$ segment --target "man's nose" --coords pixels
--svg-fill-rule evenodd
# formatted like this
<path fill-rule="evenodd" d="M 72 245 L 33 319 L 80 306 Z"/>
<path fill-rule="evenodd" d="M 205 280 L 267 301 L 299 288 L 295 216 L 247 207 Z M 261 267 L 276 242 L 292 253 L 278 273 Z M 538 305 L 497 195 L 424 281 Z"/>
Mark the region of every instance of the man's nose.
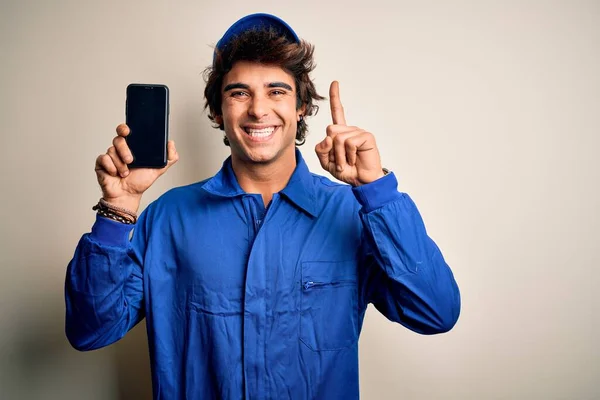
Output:
<path fill-rule="evenodd" d="M 269 109 L 268 99 L 262 96 L 253 96 L 248 109 L 248 114 L 258 120 L 268 115 Z"/>

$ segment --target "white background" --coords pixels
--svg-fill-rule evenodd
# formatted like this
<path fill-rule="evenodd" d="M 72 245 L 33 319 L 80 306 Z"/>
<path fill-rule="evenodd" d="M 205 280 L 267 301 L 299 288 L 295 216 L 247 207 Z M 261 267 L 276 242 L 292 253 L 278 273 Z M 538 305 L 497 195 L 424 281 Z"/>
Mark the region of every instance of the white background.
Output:
<path fill-rule="evenodd" d="M 93 169 L 94 159 L 110 146 L 116 125 L 124 120 L 125 87 L 131 82 L 164 83 L 171 88 L 171 132 L 182 159 L 145 194 L 143 207 L 170 188 L 213 176 L 228 153 L 220 131 L 211 128 L 203 108 L 203 69 L 211 63 L 212 46 L 236 19 L 251 12 L 271 12 L 283 18 L 304 38 L 316 45 L 317 68 L 313 75 L 319 92 L 326 96 L 331 80 L 339 80 L 348 123 L 370 130 L 376 136 L 385 165 L 399 176 L 400 190 L 408 192 L 418 205 L 429 231 L 452 268 L 462 293 L 462 314 L 454 330 L 442 336 L 419 336 L 385 319 L 370 307 L 360 341 L 361 395 L 365 399 L 600 399 L 598 330 L 599 308 L 600 136 L 600 3 L 596 1 L 372 1 L 365 2 L 285 1 L 31 1 L 3 0 L 0 6 L 0 107 L 1 151 L 0 262 L 0 397 L 4 399 L 134 399 L 151 397 L 145 326 L 141 324 L 116 346 L 84 354 L 70 348 L 64 336 L 63 274 L 80 236 L 90 229 L 95 216 L 91 209 L 100 196 Z M 331 120 L 326 100 L 318 116 L 309 120 L 310 134 L 302 151 L 312 171 L 322 173 L 313 149 Z"/>

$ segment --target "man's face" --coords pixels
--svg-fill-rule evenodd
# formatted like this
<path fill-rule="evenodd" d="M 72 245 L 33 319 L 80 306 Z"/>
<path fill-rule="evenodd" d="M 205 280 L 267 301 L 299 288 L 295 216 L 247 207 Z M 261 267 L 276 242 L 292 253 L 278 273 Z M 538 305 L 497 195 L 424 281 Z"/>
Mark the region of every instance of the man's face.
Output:
<path fill-rule="evenodd" d="M 293 76 L 278 66 L 266 65 L 244 61 L 238 61 L 224 78 L 222 89 L 222 121 L 224 125 L 225 133 L 230 143 L 232 153 L 232 157 L 244 162 L 259 163 L 270 163 L 280 160 L 282 156 L 294 157 L 295 139 L 297 128 L 297 122 L 302 110 L 296 110 L 296 90 Z"/>

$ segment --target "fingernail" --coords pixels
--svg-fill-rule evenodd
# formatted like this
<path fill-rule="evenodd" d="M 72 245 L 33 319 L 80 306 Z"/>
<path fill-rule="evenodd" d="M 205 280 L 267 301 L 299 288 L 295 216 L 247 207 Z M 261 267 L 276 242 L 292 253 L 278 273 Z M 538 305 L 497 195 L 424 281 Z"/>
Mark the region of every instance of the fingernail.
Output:
<path fill-rule="evenodd" d="M 122 173 L 122 177 L 125 177 L 129 175 L 129 171 L 125 171 Z"/>
<path fill-rule="evenodd" d="M 337 165 L 337 171 L 340 172 L 344 169 L 343 168 L 341 165 Z"/>

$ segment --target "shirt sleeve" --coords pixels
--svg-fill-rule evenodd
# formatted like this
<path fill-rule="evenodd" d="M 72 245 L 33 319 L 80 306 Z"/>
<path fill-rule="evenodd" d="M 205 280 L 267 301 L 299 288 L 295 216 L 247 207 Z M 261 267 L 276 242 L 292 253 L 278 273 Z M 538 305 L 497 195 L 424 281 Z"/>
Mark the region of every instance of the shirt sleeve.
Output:
<path fill-rule="evenodd" d="M 143 213 L 135 226 L 120 223 L 98 215 L 90 233 L 84 234 L 77 245 L 74 256 L 68 265 L 65 282 L 66 323 L 65 328 L 67 338 L 73 347 L 83 351 L 101 348 L 119 340 L 144 317 L 143 300 L 143 277 L 142 270 L 145 239 L 143 228 L 145 218 Z M 134 229 L 132 241 L 128 240 L 133 227 Z"/>
<path fill-rule="evenodd" d="M 397 192 L 397 178 L 391 173 L 374 182 L 353 188 L 353 193 L 362 207 L 359 213 L 365 236 L 363 255 L 363 282 L 361 292 L 365 304 L 371 303 L 391 321 L 397 322 L 414 331 L 423 334 L 431 334 L 447 332 L 455 325 L 460 313 L 460 293 L 452 272 L 435 242 L 429 237 L 420 214 L 411 198 L 405 193 Z"/>

